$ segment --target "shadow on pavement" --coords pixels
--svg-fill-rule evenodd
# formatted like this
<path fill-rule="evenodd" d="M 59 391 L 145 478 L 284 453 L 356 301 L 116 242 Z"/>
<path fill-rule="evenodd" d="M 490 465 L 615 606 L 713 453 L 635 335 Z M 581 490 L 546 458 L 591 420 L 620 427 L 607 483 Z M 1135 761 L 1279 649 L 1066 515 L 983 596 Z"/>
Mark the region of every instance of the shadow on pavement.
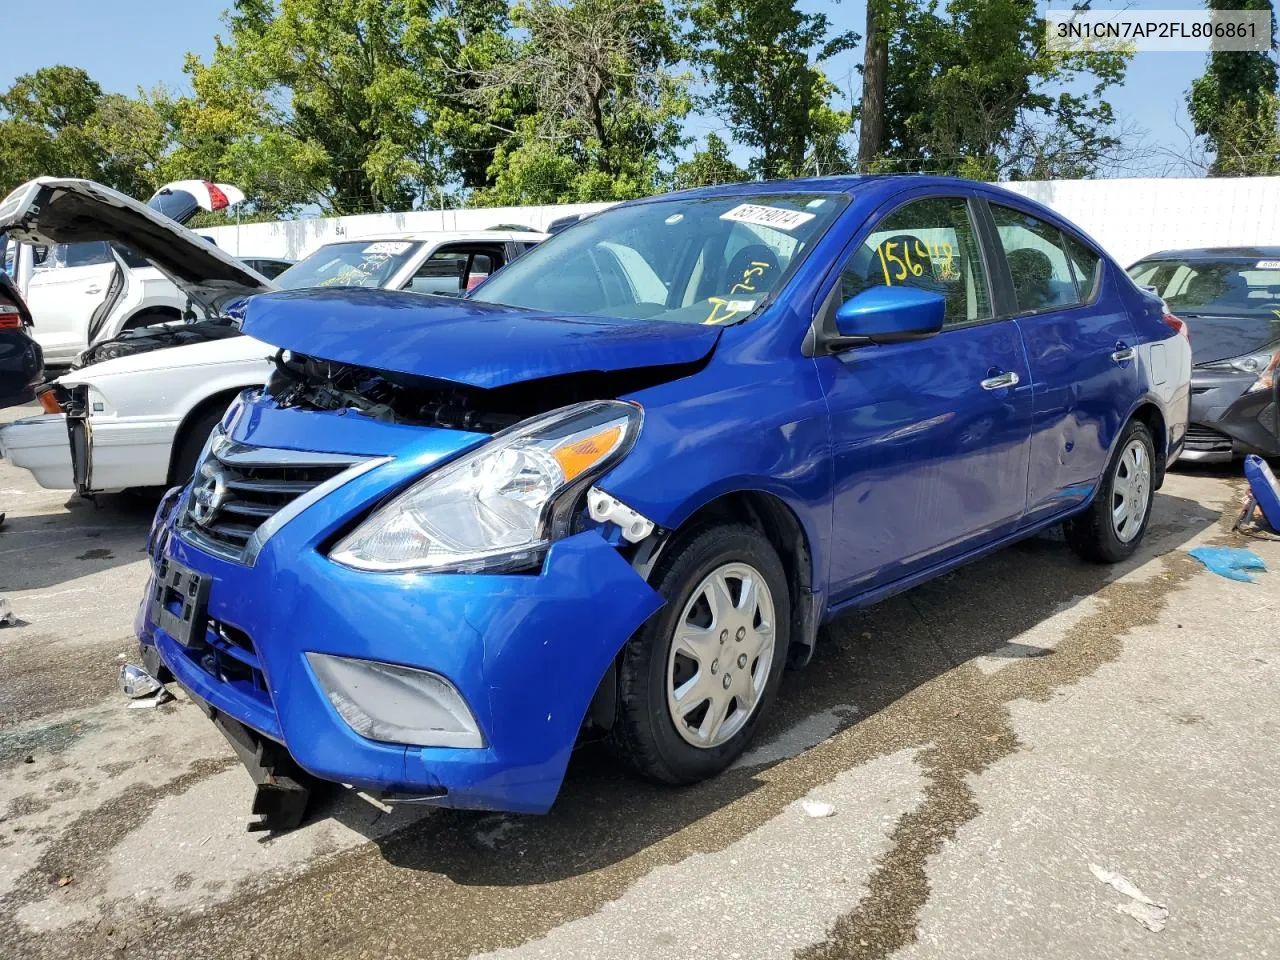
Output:
<path fill-rule="evenodd" d="M 101 496 L 94 502 L 70 494 L 65 506 L 67 513 L 16 516 L 10 513 L 0 528 L 0 591 L 31 590 L 52 587 L 89 574 L 138 561 L 145 557 L 145 540 L 159 497 L 145 494 L 126 493 Z"/>

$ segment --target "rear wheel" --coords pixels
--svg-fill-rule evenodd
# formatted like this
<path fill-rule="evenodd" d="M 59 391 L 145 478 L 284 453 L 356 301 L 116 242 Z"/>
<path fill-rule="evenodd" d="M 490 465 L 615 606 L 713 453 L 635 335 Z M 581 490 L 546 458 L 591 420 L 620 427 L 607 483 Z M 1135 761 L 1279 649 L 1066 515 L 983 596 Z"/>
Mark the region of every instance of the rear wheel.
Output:
<path fill-rule="evenodd" d="M 642 775 L 662 782 L 691 784 L 722 771 L 745 749 L 775 695 L 783 671 L 789 640 L 790 607 L 785 575 L 775 550 L 756 529 L 738 524 L 700 528 L 671 545 L 653 586 L 668 602 L 660 614 L 628 640 L 619 667 L 619 715 L 610 736 L 615 752 Z"/>
<path fill-rule="evenodd" d="M 1093 502 L 1087 510 L 1066 522 L 1065 531 L 1068 543 L 1084 559 L 1104 563 L 1115 563 L 1130 557 L 1141 542 L 1149 521 L 1154 491 L 1154 445 L 1147 427 L 1139 421 L 1131 421 L 1125 429 Z"/>

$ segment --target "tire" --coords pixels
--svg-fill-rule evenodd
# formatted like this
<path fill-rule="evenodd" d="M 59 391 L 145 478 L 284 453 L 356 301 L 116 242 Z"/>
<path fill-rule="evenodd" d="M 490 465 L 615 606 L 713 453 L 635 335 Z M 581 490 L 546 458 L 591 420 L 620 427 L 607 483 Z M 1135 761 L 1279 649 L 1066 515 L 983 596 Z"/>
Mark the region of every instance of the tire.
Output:
<path fill-rule="evenodd" d="M 185 426 L 177 441 L 169 479 L 169 486 L 184 484 L 190 479 L 197 466 L 196 461 L 214 428 L 226 412 L 226 407 L 214 407 L 199 414 Z"/>
<path fill-rule="evenodd" d="M 608 741 L 615 754 L 644 778 L 671 784 L 695 783 L 720 773 L 744 750 L 771 704 L 781 680 L 789 647 L 790 603 L 785 573 L 775 550 L 757 530 L 742 523 L 699 527 L 670 545 L 652 579 L 653 587 L 667 602 L 660 614 L 647 623 L 624 645 L 618 669 L 619 707 Z M 676 644 L 677 626 L 698 642 Z M 765 589 L 744 596 L 744 583 L 755 581 Z M 710 597 L 720 596 L 722 615 L 711 613 Z M 677 704 L 675 690 L 683 690 L 688 699 Z M 721 704 L 719 725 L 710 711 Z M 676 726 L 680 714 L 684 733 Z M 771 619 L 772 630 L 762 629 Z"/>
<path fill-rule="evenodd" d="M 1139 421 L 1131 421 L 1123 432 L 1092 504 L 1083 512 L 1064 523 L 1067 542 L 1077 554 L 1086 560 L 1099 563 L 1117 563 L 1131 556 L 1142 541 L 1149 521 L 1154 495 L 1154 445 L 1147 427 Z M 1129 505 L 1123 521 L 1117 521 L 1116 514 L 1126 501 Z M 1140 450 L 1142 458 L 1134 460 Z"/>

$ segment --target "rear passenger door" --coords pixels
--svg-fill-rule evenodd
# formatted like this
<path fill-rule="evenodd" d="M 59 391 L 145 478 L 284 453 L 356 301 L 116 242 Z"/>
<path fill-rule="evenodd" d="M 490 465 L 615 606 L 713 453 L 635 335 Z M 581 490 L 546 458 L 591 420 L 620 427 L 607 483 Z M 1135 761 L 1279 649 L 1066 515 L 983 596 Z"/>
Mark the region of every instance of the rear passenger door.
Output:
<path fill-rule="evenodd" d="M 998 265 L 1004 274 L 1003 308 L 1016 320 L 1026 348 L 1033 386 L 1033 425 L 1028 481 L 1027 525 L 1077 506 L 1089 497 L 1104 468 L 1116 436 L 1141 391 L 1134 355 L 1136 333 L 1112 278 L 1107 276 L 1107 262 L 1081 238 L 1015 206 L 988 201 L 989 228 L 995 235 Z"/>

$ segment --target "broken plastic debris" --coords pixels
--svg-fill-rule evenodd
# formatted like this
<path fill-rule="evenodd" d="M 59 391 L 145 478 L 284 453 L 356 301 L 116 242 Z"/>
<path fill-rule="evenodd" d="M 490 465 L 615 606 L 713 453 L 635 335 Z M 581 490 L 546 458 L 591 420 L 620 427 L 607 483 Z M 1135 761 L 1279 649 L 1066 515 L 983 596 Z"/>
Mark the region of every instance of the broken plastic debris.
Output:
<path fill-rule="evenodd" d="M 120 669 L 118 677 L 118 686 L 125 695 L 135 700 L 152 696 L 164 687 L 159 680 L 152 676 L 143 668 L 126 662 Z"/>
<path fill-rule="evenodd" d="M 815 819 L 827 818 L 833 816 L 836 812 L 835 808 L 832 804 L 820 801 L 808 800 L 803 800 L 801 805 L 806 816 Z"/>
<path fill-rule="evenodd" d="M 1151 932 L 1158 932 L 1164 929 L 1167 921 L 1168 909 L 1160 905 L 1143 903 L 1136 901 L 1130 901 L 1115 907 L 1117 912 L 1125 914 L 1134 918 Z"/>
<path fill-rule="evenodd" d="M 1168 915 L 1168 907 L 1151 899 L 1127 878 L 1118 872 L 1106 870 L 1091 862 L 1088 867 L 1096 878 L 1130 899 L 1128 903 L 1119 905 L 1114 909 L 1135 919 L 1152 932 L 1158 932 L 1164 928 Z"/>
<path fill-rule="evenodd" d="M 1191 556 L 1201 562 L 1212 572 L 1233 580 L 1245 582 L 1255 582 L 1253 577 L 1246 571 L 1257 570 L 1265 571 L 1266 567 L 1262 558 L 1251 550 L 1229 547 L 1199 547 L 1189 551 Z"/>
<path fill-rule="evenodd" d="M 163 687 L 153 695 L 154 696 L 132 700 L 127 707 L 131 709 L 147 709 L 154 708 L 168 701 L 171 697 Z"/>

